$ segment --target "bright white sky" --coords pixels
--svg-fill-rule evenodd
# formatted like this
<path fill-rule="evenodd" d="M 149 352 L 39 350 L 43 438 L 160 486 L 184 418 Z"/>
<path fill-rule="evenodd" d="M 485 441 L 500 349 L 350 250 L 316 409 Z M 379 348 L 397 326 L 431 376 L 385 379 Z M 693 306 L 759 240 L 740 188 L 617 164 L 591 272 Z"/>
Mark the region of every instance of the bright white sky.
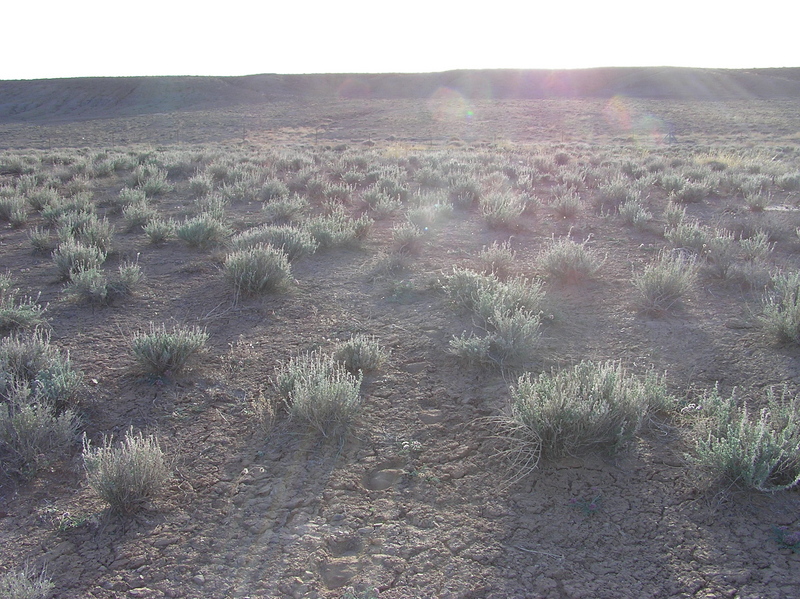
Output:
<path fill-rule="evenodd" d="M 171 0 L 22 0 L 3 3 L 0 39 L 0 80 L 95 76 L 171 75 L 240 75 L 270 73 L 434 72 L 455 69 L 513 68 L 579 68 L 609 66 L 678 66 L 732 68 L 800 66 L 797 24 L 800 20 L 800 1 L 788 0 L 736 3 L 718 0 L 676 0 L 665 2 L 634 0 L 479 0 L 457 2 L 437 0 L 327 0 L 241 0 L 178 2 Z"/>

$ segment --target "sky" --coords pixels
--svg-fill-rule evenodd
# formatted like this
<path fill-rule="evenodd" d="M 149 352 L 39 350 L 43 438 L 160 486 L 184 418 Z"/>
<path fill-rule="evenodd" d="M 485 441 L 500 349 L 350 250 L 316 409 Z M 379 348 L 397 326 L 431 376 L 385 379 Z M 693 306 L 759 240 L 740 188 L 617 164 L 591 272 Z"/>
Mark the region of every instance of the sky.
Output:
<path fill-rule="evenodd" d="M 439 0 L 368 1 L 248 0 L 192 2 L 170 0 L 125 2 L 114 0 L 31 0 L 6 3 L 2 11 L 4 26 L 0 38 L 0 80 L 101 76 L 210 75 L 220 76 L 271 73 L 341 73 L 434 72 L 458 69 L 521 68 L 568 69 L 610 66 L 670 66 L 736 68 L 800 66 L 800 44 L 797 36 L 800 2 L 787 0 L 740 4 L 714 0 L 678 0 L 657 3 L 640 0 L 476 0 L 456 2 Z"/>

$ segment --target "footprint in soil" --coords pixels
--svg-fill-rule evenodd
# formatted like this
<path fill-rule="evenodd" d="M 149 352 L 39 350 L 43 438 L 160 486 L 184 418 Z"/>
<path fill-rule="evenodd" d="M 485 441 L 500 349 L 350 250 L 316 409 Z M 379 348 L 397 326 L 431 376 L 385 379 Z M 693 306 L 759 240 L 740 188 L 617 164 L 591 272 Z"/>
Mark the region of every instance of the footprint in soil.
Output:
<path fill-rule="evenodd" d="M 385 490 L 391 487 L 401 479 L 404 473 L 403 469 L 399 467 L 402 463 L 394 462 L 386 462 L 365 473 L 362 480 L 363 485 L 367 490 L 378 491 Z"/>
<path fill-rule="evenodd" d="M 320 572 L 323 582 L 328 589 L 334 589 L 343 587 L 353 578 L 358 574 L 358 563 L 354 560 L 336 560 L 338 561 L 323 563 L 320 567 Z"/>

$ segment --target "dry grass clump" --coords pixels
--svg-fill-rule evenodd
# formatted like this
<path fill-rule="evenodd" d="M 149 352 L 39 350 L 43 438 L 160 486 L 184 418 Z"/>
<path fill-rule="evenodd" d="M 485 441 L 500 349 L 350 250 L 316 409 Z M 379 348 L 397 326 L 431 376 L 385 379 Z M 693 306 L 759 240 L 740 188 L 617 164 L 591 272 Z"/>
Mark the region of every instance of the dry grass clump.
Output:
<path fill-rule="evenodd" d="M 170 476 L 164 454 L 156 438 L 152 435 L 145 436 L 140 432 L 134 433 L 132 427 L 119 444 L 113 445 L 111 438 L 104 438 L 102 447 L 92 447 L 89 441 L 84 439 L 83 459 L 89 485 L 111 509 L 115 513 L 122 515 L 129 515 L 139 510 L 162 490 Z"/>

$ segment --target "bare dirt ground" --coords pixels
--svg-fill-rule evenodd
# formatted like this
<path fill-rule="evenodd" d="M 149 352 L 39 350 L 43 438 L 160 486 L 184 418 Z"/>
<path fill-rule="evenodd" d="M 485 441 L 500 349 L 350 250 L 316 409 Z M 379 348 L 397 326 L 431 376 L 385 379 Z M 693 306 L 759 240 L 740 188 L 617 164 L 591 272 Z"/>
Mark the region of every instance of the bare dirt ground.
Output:
<path fill-rule="evenodd" d="M 592 190 L 582 191 L 586 206 L 572 222 L 561 219 L 544 206 L 512 233 L 489 230 L 478 209 L 458 213 L 430 235 L 410 271 L 393 280 L 369 277 L 373 257 L 391 243 L 391 227 L 404 219 L 377 221 L 362 248 L 322 251 L 293 265 L 294 285 L 287 292 L 236 302 L 221 273 L 222 251 L 191 250 L 177 240 L 151 247 L 141 232 L 117 233 L 108 268 L 136 255 L 147 280 L 134 296 L 96 308 L 65 299 L 50 256 L 32 254 L 27 227 L 0 231 L 0 271 L 10 271 L 24 291 L 47 303 L 53 343 L 66 350 L 87 379 L 78 407 L 89 439 L 134 428 L 157 433 L 172 460 L 173 477 L 166 491 L 134 519 L 113 517 L 86 486 L 79 448 L 31 480 L 0 479 L 0 572 L 25 565 L 43 566 L 55 584 L 54 597 L 264 597 L 497 598 L 508 597 L 610 599 L 673 598 L 785 598 L 799 595 L 800 556 L 774 542 L 774 526 L 797 527 L 800 498 L 796 491 L 770 495 L 708 485 L 684 457 L 689 449 L 679 418 L 647 429 L 626 451 L 547 463 L 512 485 L 491 420 L 505 408 L 514 373 L 463 366 L 447 350 L 451 338 L 470 326 L 470 319 L 453 310 L 436 283 L 455 266 L 478 267 L 477 254 L 491 242 L 511 239 L 518 275 L 537 276 L 535 256 L 553 235 L 591 240 L 591 247 L 606 256 L 599 279 L 577 285 L 546 284 L 554 319 L 545 328 L 540 360 L 528 369 L 538 372 L 588 359 L 625 361 L 635 373 L 653 366 L 666 372 L 670 388 L 679 395 L 713 387 L 758 389 L 783 384 L 800 391 L 799 349 L 775 344 L 753 318 L 762 292 L 703 278 L 677 311 L 656 319 L 640 312 L 630 278 L 664 246 L 662 220 L 639 232 L 592 209 Z M 269 107 L 272 126 L 258 128 L 256 114 L 159 115 L 115 121 L 44 126 L 2 125 L 4 147 L 104 147 L 127 144 L 218 143 L 221 149 L 303 142 L 311 154 L 325 144 L 374 142 L 385 155 L 408 156 L 429 141 L 507 149 L 517 142 L 627 144 L 652 157 L 676 150 L 629 128 L 613 129 L 599 101 L 536 102 L 491 106 L 448 131 L 429 105 L 388 101 L 380 111 L 375 103 Z M 335 444 L 306 433 L 281 413 L 268 434 L 255 425 L 248 399 L 260 391 L 274 394 L 268 380 L 279 362 L 307 350 L 328 348 L 355 333 L 374 335 L 392 354 L 386 366 L 363 381 L 363 410 L 344 444 Z M 799 139 L 798 112 L 782 103 L 653 105 L 635 111 L 679 123 L 678 144 L 726 143 L 787 145 Z M 130 335 L 153 322 L 198 324 L 210 334 L 208 350 L 182 375 L 157 382 L 138 374 L 128 350 Z M 706 223 L 722 223 L 741 198 L 712 197 L 686 211 Z M 262 221 L 260 202 L 233 202 L 225 212 L 238 231 Z M 161 214 L 180 216 L 187 211 L 186 180 L 177 180 L 175 190 L 157 202 Z M 771 257 L 775 266 L 797 268 L 798 237 L 784 234 Z M 778 216 L 783 231 L 799 226 L 797 194 L 785 193 L 772 201 L 790 208 Z M 125 177 L 115 175 L 92 183 L 95 200 L 117 196 Z M 667 196 L 654 193 L 647 202 L 660 216 Z"/>

